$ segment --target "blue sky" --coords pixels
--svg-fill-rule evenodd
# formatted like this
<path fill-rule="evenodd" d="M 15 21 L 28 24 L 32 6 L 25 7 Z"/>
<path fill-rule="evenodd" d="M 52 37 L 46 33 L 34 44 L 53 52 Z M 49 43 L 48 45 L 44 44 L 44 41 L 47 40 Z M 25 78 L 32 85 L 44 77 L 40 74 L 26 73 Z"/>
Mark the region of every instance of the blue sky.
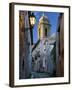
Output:
<path fill-rule="evenodd" d="M 51 26 L 51 34 L 56 32 L 58 20 L 59 13 L 55 12 L 44 12 L 44 15 L 47 16 L 50 22 Z M 33 42 L 36 43 L 38 39 L 38 26 L 39 20 L 43 14 L 43 12 L 36 12 L 38 11 L 34 12 L 36 19 L 36 23 L 33 29 Z"/>

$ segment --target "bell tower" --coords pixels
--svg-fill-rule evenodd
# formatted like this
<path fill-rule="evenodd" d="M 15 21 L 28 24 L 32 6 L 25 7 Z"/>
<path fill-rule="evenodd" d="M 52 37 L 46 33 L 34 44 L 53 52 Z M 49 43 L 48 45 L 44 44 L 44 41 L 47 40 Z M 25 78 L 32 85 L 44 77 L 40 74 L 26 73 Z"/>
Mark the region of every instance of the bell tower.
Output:
<path fill-rule="evenodd" d="M 49 36 L 50 30 L 50 26 L 51 26 L 48 19 L 44 14 L 44 12 L 42 16 L 39 20 L 38 29 L 38 38 L 40 39 L 47 38 Z"/>

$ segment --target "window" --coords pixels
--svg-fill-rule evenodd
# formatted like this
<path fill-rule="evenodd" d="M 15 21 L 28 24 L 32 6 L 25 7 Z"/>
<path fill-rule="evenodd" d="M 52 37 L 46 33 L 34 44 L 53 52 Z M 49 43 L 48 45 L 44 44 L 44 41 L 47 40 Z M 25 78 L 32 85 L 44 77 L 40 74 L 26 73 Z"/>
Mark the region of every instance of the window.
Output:
<path fill-rule="evenodd" d="M 45 36 L 47 36 L 47 27 L 45 30 Z"/>

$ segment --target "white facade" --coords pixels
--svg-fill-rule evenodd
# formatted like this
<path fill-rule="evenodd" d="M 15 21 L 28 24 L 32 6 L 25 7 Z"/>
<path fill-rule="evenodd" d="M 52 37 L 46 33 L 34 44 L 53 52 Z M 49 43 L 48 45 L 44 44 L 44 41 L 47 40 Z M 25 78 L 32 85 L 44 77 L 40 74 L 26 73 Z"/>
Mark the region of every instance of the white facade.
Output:
<path fill-rule="evenodd" d="M 53 69 L 54 65 L 53 67 L 53 62 L 50 56 L 50 54 L 54 46 L 54 42 L 52 42 L 46 38 L 45 38 L 41 40 L 40 41 L 36 48 L 33 50 L 32 55 L 33 58 L 35 62 L 34 67 L 34 71 L 48 72 L 48 73 L 52 74 L 53 73 Z M 50 42 L 49 43 L 49 41 L 50 41 Z M 41 56 L 38 56 L 39 55 Z M 35 59 L 35 57 L 36 57 L 36 58 Z"/>

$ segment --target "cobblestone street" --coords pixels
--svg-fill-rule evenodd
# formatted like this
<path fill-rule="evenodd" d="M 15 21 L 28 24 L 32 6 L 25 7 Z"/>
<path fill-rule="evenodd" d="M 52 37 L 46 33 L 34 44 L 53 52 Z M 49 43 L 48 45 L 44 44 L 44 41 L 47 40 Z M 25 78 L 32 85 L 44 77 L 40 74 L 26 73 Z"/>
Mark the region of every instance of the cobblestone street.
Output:
<path fill-rule="evenodd" d="M 32 72 L 31 74 L 31 78 L 47 78 L 52 76 L 50 74 L 46 72 L 47 73 L 43 72 Z"/>

